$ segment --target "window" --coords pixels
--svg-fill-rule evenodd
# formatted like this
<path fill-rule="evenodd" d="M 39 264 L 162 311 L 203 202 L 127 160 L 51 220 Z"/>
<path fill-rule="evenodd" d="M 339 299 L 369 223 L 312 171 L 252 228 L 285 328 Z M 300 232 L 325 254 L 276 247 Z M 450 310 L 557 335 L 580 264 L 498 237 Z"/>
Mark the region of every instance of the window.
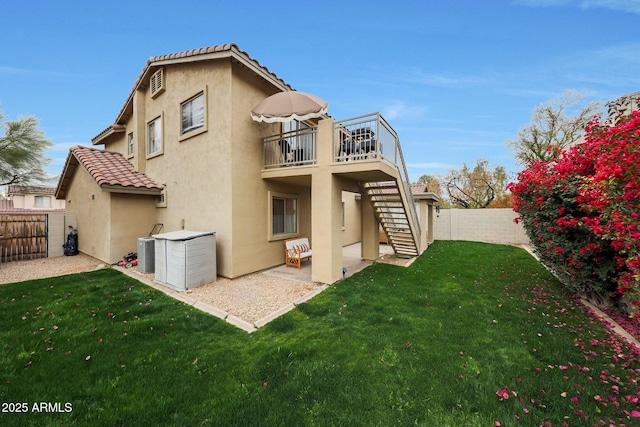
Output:
<path fill-rule="evenodd" d="M 34 206 L 36 207 L 47 208 L 51 207 L 51 197 L 47 196 L 35 196 Z"/>
<path fill-rule="evenodd" d="M 277 195 L 273 195 L 271 198 L 271 233 L 272 237 L 276 237 L 280 235 L 287 235 L 297 233 L 298 218 L 297 205 L 297 198 L 291 196 Z"/>
<path fill-rule="evenodd" d="M 152 75 L 150 80 L 151 96 L 153 99 L 160 94 L 165 90 L 164 82 L 163 69 L 161 68 Z"/>
<path fill-rule="evenodd" d="M 147 155 L 149 156 L 161 153 L 163 148 L 162 143 L 162 118 L 161 116 L 148 123 L 148 139 Z"/>
<path fill-rule="evenodd" d="M 134 152 L 134 142 L 133 133 L 129 133 L 128 136 L 128 145 L 127 152 L 129 156 L 133 156 Z"/>
<path fill-rule="evenodd" d="M 204 98 L 205 100 L 204 91 L 196 96 L 185 102 L 181 106 L 181 120 L 182 126 L 181 133 L 184 134 L 193 130 L 203 127 L 205 123 L 204 104 Z"/>

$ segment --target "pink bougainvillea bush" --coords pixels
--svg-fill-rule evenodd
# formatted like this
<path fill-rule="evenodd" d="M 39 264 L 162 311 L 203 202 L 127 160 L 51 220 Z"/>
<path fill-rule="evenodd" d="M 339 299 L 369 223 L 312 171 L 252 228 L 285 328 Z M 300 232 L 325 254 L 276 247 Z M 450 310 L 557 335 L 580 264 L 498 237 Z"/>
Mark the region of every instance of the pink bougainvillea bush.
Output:
<path fill-rule="evenodd" d="M 514 206 L 542 262 L 552 270 L 567 287 L 583 293 L 609 295 L 615 299 L 624 296 L 626 300 L 638 306 L 640 299 L 640 114 L 636 111 L 627 116 L 620 117 L 615 125 L 603 125 L 594 120 L 586 130 L 585 141 L 561 153 L 557 159 L 532 163 L 518 175 L 518 182 L 508 185 L 514 196 Z"/>

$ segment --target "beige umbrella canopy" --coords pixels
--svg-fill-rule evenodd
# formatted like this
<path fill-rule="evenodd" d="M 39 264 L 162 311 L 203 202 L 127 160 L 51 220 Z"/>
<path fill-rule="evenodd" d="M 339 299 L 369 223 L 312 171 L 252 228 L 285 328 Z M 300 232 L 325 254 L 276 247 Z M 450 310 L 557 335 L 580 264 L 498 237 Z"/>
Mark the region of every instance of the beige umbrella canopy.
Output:
<path fill-rule="evenodd" d="M 296 91 L 286 91 L 277 93 L 268 97 L 259 103 L 251 112 L 252 119 L 258 122 L 274 123 L 275 122 L 288 122 L 294 120 L 304 120 L 321 117 L 327 113 L 328 103 L 317 96 L 308 93 Z"/>

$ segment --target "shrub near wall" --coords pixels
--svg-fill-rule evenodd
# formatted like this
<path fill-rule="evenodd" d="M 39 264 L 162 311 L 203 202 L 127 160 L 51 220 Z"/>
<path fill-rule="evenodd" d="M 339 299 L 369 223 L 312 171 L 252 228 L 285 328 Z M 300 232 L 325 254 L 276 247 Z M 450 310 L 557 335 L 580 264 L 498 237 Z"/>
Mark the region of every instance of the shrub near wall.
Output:
<path fill-rule="evenodd" d="M 626 296 L 630 301 L 640 301 L 640 264 L 638 259 L 640 234 L 638 217 L 640 190 L 638 183 L 638 169 L 640 134 L 640 114 L 636 112 L 622 119 L 614 126 L 604 126 L 594 121 L 587 130 L 585 142 L 570 148 L 553 161 L 533 163 L 518 175 L 518 182 L 510 184 L 509 188 L 514 195 L 514 206 L 542 262 L 552 269 L 568 287 L 587 293 L 607 293 L 614 297 Z"/>

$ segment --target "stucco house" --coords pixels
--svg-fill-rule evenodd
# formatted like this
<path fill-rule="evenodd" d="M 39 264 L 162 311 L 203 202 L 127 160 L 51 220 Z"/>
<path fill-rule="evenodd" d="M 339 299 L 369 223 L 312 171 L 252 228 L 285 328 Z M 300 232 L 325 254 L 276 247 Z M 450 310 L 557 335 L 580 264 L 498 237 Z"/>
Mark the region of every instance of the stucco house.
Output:
<path fill-rule="evenodd" d="M 56 190 L 56 197 L 65 200 L 68 219 L 78 230 L 80 251 L 112 264 L 137 247 L 137 238 L 147 236 L 157 222 L 163 224 L 165 232 L 178 230 L 213 231 L 217 234 L 217 274 L 230 279 L 284 263 L 284 240 L 295 237 L 309 237 L 313 251 L 311 280 L 330 284 L 342 278 L 342 245 L 361 241 L 363 259 L 377 259 L 381 223 L 398 255 L 415 256 L 425 249 L 428 236 L 422 230 L 410 189 L 397 133 L 378 113 L 338 121 L 327 115 L 312 120 L 283 123 L 257 123 L 249 113 L 262 100 L 278 92 L 294 90 L 286 82 L 232 43 L 149 58 L 112 124 L 92 139 L 93 147 L 71 147 Z M 421 214 L 425 226 L 429 220 L 433 198 L 425 197 Z"/>
<path fill-rule="evenodd" d="M 9 185 L 7 193 L 14 209 L 19 210 L 34 211 L 59 211 L 65 209 L 65 201 L 56 199 L 55 197 L 56 187 L 48 187 L 24 185 Z"/>

